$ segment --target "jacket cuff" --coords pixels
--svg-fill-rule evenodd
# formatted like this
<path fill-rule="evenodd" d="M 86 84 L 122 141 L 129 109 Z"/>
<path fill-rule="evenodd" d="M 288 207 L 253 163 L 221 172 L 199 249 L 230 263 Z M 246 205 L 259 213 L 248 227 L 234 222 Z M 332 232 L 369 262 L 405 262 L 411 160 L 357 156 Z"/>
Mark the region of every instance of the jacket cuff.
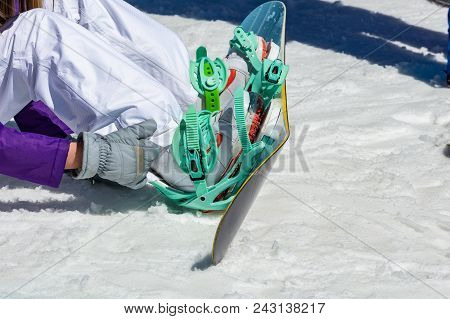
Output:
<path fill-rule="evenodd" d="M 61 139 L 58 144 L 57 150 L 55 154 L 55 157 L 52 169 L 48 180 L 47 185 L 54 188 L 58 188 L 60 185 L 64 174 L 64 170 L 70 145 L 70 140 Z"/>

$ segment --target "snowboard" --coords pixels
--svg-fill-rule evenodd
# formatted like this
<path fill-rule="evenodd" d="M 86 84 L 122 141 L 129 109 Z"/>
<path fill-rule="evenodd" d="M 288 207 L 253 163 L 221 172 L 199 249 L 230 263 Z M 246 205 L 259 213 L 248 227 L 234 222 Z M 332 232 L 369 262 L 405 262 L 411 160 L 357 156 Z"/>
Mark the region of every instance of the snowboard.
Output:
<path fill-rule="evenodd" d="M 263 159 L 249 177 L 244 182 L 225 211 L 222 216 L 215 235 L 212 252 L 212 264 L 216 265 L 221 262 L 256 199 L 282 148 L 288 140 L 290 133 L 287 105 L 286 84 L 284 84 L 281 94 L 273 100 L 267 113 L 259 135 L 259 139 L 268 137 L 274 141 L 273 150 L 268 156 Z M 269 44 L 270 40 L 280 46 L 280 53 L 278 58 L 285 62 L 285 41 L 286 7 L 281 1 L 272 1 L 261 5 L 251 12 L 241 25 L 246 32 L 252 31 L 257 35 L 262 36 Z"/>

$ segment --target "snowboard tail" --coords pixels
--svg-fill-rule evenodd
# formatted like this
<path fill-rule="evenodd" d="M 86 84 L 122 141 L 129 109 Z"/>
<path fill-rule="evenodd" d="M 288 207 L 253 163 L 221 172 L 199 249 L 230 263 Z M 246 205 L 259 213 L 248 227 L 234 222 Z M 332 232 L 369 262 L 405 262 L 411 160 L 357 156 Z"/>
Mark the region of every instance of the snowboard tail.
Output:
<path fill-rule="evenodd" d="M 267 138 L 273 140 L 273 150 L 268 156 L 264 158 L 252 173 L 239 188 L 230 204 L 225 211 L 222 217 L 215 235 L 212 254 L 212 262 L 215 266 L 223 259 L 228 249 L 256 199 L 257 196 L 278 157 L 279 152 L 289 139 L 290 132 L 288 114 L 287 103 L 286 84 L 284 84 L 280 95 L 271 102 L 258 138 Z M 245 32 L 253 32 L 262 37 L 268 42 L 272 41 L 281 47 L 280 54 L 278 58 L 285 62 L 285 39 L 286 7 L 282 2 L 276 1 L 272 1 L 264 4 L 255 9 L 244 21 L 241 25 Z"/>
<path fill-rule="evenodd" d="M 230 205 L 222 217 L 217 230 L 213 244 L 212 263 L 216 265 L 221 262 L 233 240 L 255 201 L 270 172 L 278 157 L 279 153 L 289 138 L 290 132 L 288 128 L 285 138 L 275 151 L 265 159 L 250 177 L 246 180 Z M 287 109 L 286 88 L 284 86 L 281 101 L 282 99 L 283 107 L 286 111 L 283 114 L 283 120 L 289 129 Z"/>

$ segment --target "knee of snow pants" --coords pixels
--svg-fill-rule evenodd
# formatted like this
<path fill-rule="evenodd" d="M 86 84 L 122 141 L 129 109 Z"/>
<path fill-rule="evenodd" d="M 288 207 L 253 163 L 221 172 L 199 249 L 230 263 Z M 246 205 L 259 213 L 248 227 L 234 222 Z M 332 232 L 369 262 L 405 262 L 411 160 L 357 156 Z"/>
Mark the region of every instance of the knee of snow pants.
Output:
<path fill-rule="evenodd" d="M 57 0 L 53 10 L 71 19 L 108 42 L 118 52 L 122 53 L 161 83 L 169 89 L 183 108 L 195 102 L 197 94 L 190 83 L 189 72 L 189 54 L 184 44 L 174 32 L 152 19 L 148 14 L 144 13 L 122 0 Z"/>
<path fill-rule="evenodd" d="M 152 118 L 159 125 L 153 140 L 162 147 L 171 143 L 170 136 L 182 114 L 180 106 L 173 94 L 163 85 L 124 55 L 111 48 L 110 44 L 103 41 L 95 34 L 59 15 L 42 9 L 35 9 L 22 14 L 5 28 L 0 36 L 0 95 L 2 99 L 0 110 L 0 121 L 5 122 L 14 116 L 31 100 L 41 100 L 54 110 L 55 114 L 75 132 L 95 131 L 114 123 L 119 128 L 135 124 Z"/>

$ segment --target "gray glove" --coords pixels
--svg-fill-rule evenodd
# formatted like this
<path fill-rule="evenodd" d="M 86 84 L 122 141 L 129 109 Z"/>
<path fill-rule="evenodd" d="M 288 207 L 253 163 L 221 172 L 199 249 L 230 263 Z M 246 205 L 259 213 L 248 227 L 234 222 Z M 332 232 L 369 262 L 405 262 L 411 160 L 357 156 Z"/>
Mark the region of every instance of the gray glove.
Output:
<path fill-rule="evenodd" d="M 118 131 L 105 136 L 85 132 L 80 135 L 78 140 L 83 142 L 83 159 L 82 168 L 73 174 L 74 179 L 86 179 L 98 176 L 103 179 L 109 180 L 133 189 L 144 187 L 147 181 L 146 177 L 149 170 L 151 162 L 158 156 L 161 148 L 147 139 L 155 133 L 157 125 L 153 119 Z"/>

